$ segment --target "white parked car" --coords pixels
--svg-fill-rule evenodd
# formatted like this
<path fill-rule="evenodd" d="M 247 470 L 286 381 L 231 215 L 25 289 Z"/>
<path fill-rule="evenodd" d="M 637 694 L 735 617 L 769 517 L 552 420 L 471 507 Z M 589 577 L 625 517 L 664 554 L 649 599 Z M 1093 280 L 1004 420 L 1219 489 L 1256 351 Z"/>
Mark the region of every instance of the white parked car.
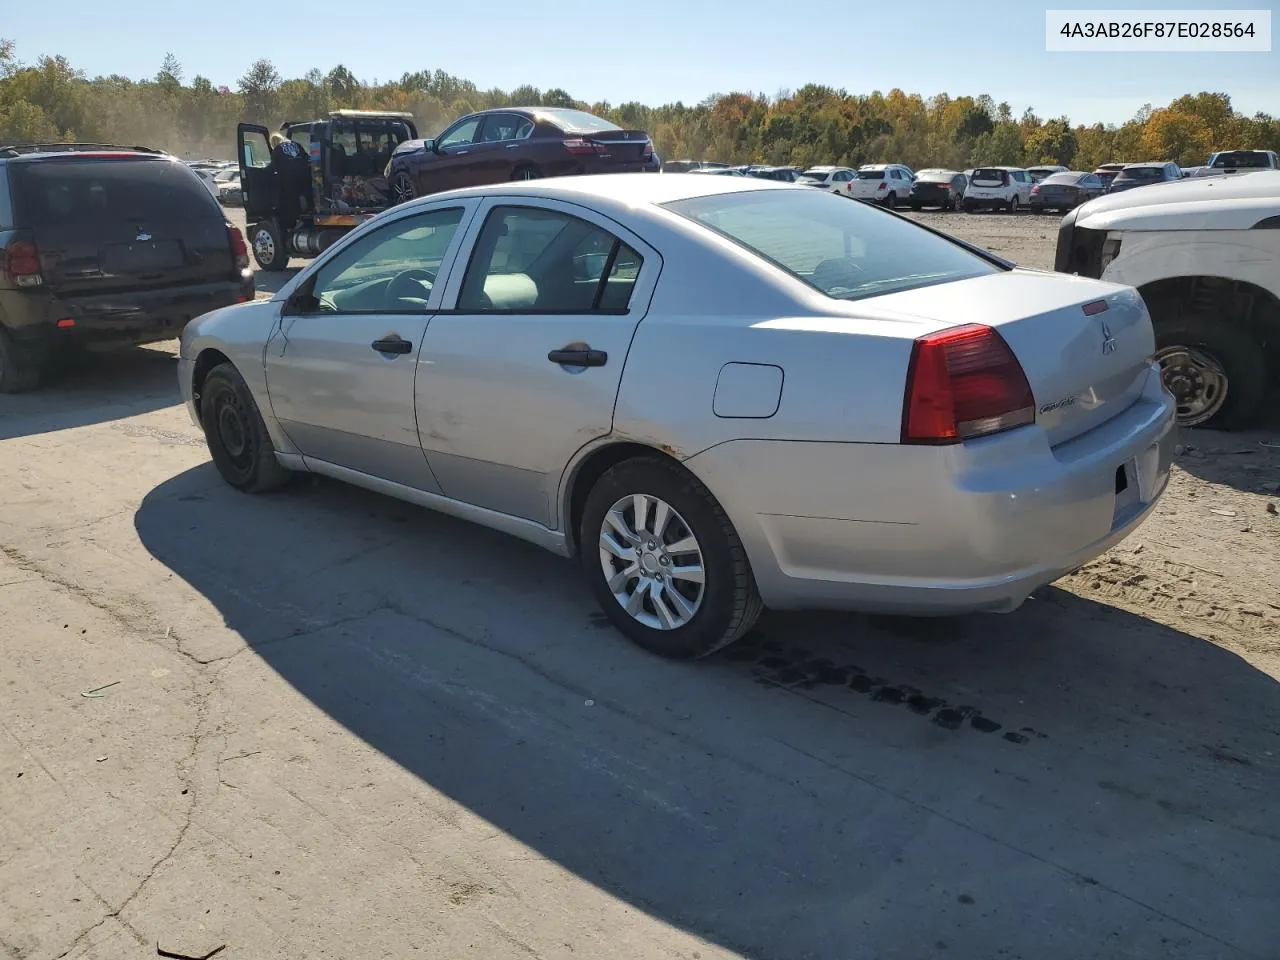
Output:
<path fill-rule="evenodd" d="M 808 169 L 803 172 L 797 182 L 803 185 L 819 188 L 848 197 L 852 195 L 853 185 L 857 172 L 848 167 L 830 166 L 816 166 Z"/>
<path fill-rule="evenodd" d="M 926 614 L 1013 610 L 1034 590 L 1089 561 L 1129 534 L 1152 511 L 1168 480 L 1174 404 L 1160 382 L 1147 308 L 1130 287 L 1014 268 L 999 258 L 888 213 L 817 190 L 744 177 L 597 175 L 510 182 L 435 194 L 392 208 L 344 236 L 269 299 L 209 313 L 185 327 L 180 344 L 180 387 L 224 480 L 247 492 L 279 487 L 296 471 L 323 474 L 486 525 L 580 560 L 587 581 L 612 624 L 647 649 L 672 657 L 704 656 L 744 634 L 765 606 Z"/>
<path fill-rule="evenodd" d="M 1057 270 L 1131 285 L 1141 292 L 1152 316 L 1165 385 L 1176 398 L 1179 423 L 1186 426 L 1209 425 L 1228 428 L 1246 425 L 1261 412 L 1268 391 L 1280 383 L 1280 171 L 1265 170 L 1226 176 L 1181 179 L 1154 189 L 1137 189 L 1096 199 L 1067 214 L 1059 228 L 1055 266 Z"/>
<path fill-rule="evenodd" d="M 851 185 L 850 196 L 854 198 L 873 201 L 894 209 L 900 203 L 905 203 L 909 195 L 914 177 L 910 169 L 900 164 L 869 164 L 860 167 Z"/>
<path fill-rule="evenodd" d="M 1014 212 L 1027 207 L 1030 202 L 1032 178 L 1026 169 L 1014 167 L 982 167 L 973 170 L 964 194 L 963 209 L 970 213 L 980 209 L 996 209 Z"/>
<path fill-rule="evenodd" d="M 1041 181 L 1057 173 L 1071 172 L 1069 167 L 1058 165 L 1038 165 L 1026 168 L 1027 172 L 1030 176 L 1033 184 Z"/>

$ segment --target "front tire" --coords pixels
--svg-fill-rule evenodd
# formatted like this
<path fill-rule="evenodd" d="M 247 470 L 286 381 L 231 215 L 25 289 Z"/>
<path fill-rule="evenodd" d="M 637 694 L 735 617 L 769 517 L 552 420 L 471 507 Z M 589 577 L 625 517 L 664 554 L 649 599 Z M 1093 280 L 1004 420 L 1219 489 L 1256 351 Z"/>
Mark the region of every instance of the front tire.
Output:
<path fill-rule="evenodd" d="M 278 272 L 286 269 L 289 259 L 287 240 L 278 222 L 273 218 L 254 225 L 251 244 L 254 259 L 262 270 L 270 272 Z"/>
<path fill-rule="evenodd" d="M 1184 427 L 1206 426 L 1229 430 L 1247 427 L 1260 410 L 1267 388 L 1268 371 L 1263 347 L 1245 330 L 1228 319 L 1213 320 L 1193 315 L 1176 315 L 1171 320 L 1155 323 L 1156 357 L 1161 366 L 1163 382 L 1177 402 L 1177 423 Z"/>
<path fill-rule="evenodd" d="M 293 475 L 277 461 L 273 445 L 258 407 L 246 382 L 231 363 L 221 363 L 210 371 L 200 389 L 200 417 L 209 451 L 217 469 L 227 483 L 243 492 L 262 493 L 284 486 Z"/>
<path fill-rule="evenodd" d="M 706 656 L 737 640 L 753 626 L 763 608 L 743 545 L 722 507 L 700 481 L 674 463 L 655 457 L 643 457 L 621 462 L 602 475 L 589 494 L 583 512 L 579 540 L 582 565 L 597 600 L 610 621 L 631 640 L 652 653 L 671 658 L 690 659 Z"/>
<path fill-rule="evenodd" d="M 407 171 L 401 170 L 392 179 L 392 194 L 393 204 L 397 205 L 411 201 L 417 197 L 417 192 L 412 178 Z"/>

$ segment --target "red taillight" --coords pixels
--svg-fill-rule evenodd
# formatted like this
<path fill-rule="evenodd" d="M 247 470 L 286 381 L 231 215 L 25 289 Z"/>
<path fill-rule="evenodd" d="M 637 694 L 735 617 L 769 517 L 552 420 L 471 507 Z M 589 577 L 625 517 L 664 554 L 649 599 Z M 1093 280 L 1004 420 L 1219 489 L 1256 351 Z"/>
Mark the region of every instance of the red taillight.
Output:
<path fill-rule="evenodd" d="M 237 270 L 243 270 L 250 267 L 249 253 L 245 239 L 239 228 L 228 222 L 226 225 L 235 263 Z"/>
<path fill-rule="evenodd" d="M 881 182 L 877 187 L 877 191 L 883 191 L 887 189 L 887 183 Z"/>
<path fill-rule="evenodd" d="M 603 154 L 607 151 L 604 146 L 581 138 L 570 138 L 562 141 L 564 147 L 570 154 L 580 155 Z"/>
<path fill-rule="evenodd" d="M 1037 194 L 1040 193 L 1040 186 L 1037 184 L 1032 187 L 1030 192 L 1033 194 Z"/>
<path fill-rule="evenodd" d="M 642 159 L 647 160 L 651 159 L 653 155 L 653 144 L 651 140 L 647 140 L 642 149 Z"/>
<path fill-rule="evenodd" d="M 35 243 L 13 240 L 0 253 L 0 274 L 7 275 L 17 287 L 34 287 L 44 284 L 38 250 Z"/>
<path fill-rule="evenodd" d="M 951 444 L 1035 422 L 1034 398 L 1023 369 L 1002 336 L 992 327 L 970 324 L 923 336 L 915 340 L 908 370 L 901 441 L 905 444 Z"/>

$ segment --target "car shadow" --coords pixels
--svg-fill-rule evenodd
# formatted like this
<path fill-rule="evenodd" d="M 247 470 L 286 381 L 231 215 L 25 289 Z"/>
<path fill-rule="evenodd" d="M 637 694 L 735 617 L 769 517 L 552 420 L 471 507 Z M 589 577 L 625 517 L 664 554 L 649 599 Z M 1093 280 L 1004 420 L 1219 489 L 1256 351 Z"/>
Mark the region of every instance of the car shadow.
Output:
<path fill-rule="evenodd" d="M 1271 677 L 1211 642 L 1050 587 L 1012 616 L 923 621 L 772 613 L 740 643 L 699 665 L 662 662 L 622 640 L 597 611 L 573 564 L 491 531 L 319 478 L 306 478 L 278 495 L 251 498 L 228 489 L 206 463 L 151 490 L 135 514 L 135 530 L 149 553 L 206 598 L 263 662 L 336 722 L 418 778 L 542 857 L 651 916 L 749 957 L 1074 957 L 1105 954 L 1104 941 L 1134 957 L 1213 957 L 1272 951 L 1280 930 L 1271 895 L 1280 883 L 1280 832 L 1270 812 L 1280 784 L 1280 688 Z M 184 650 L 199 656 L 201 638 L 185 637 Z"/>
<path fill-rule="evenodd" d="M 28 393 L 0 395 L 0 441 L 116 420 L 150 412 L 182 402 L 177 378 L 176 341 L 149 346 L 80 354 L 54 365 L 42 387 Z"/>
<path fill-rule="evenodd" d="M 1280 491 L 1280 394 L 1263 406 L 1266 412 L 1250 429 L 1230 432 L 1201 428 L 1181 430 L 1177 465 L 1194 476 L 1211 483 L 1232 487 L 1243 492 L 1273 496 Z"/>

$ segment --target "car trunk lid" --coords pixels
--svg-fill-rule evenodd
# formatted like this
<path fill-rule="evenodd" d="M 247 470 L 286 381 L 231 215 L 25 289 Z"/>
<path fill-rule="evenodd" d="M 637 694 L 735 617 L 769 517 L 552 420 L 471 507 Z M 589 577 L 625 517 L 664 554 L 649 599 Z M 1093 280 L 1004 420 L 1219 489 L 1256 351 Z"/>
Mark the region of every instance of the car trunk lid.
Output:
<path fill-rule="evenodd" d="M 608 163 L 638 163 L 648 159 L 652 154 L 652 145 L 648 134 L 642 130 L 630 130 L 616 129 L 577 134 L 585 142 L 594 146 L 601 159 Z"/>
<path fill-rule="evenodd" d="M 83 156 L 16 164 L 18 217 L 31 231 L 40 254 L 45 285 L 61 296 L 157 288 L 230 279 L 238 276 L 223 214 L 197 176 L 177 162 L 129 156 Z"/>
<path fill-rule="evenodd" d="M 921 288 L 861 302 L 860 307 L 880 306 L 890 311 L 937 318 L 942 328 L 973 323 L 994 327 L 1011 347 L 1026 375 L 1036 402 L 1036 423 L 1053 447 L 1085 433 L 1128 409 L 1142 393 L 1156 347 L 1151 322 L 1142 298 L 1131 288 L 1069 276 L 1018 270 Z"/>

